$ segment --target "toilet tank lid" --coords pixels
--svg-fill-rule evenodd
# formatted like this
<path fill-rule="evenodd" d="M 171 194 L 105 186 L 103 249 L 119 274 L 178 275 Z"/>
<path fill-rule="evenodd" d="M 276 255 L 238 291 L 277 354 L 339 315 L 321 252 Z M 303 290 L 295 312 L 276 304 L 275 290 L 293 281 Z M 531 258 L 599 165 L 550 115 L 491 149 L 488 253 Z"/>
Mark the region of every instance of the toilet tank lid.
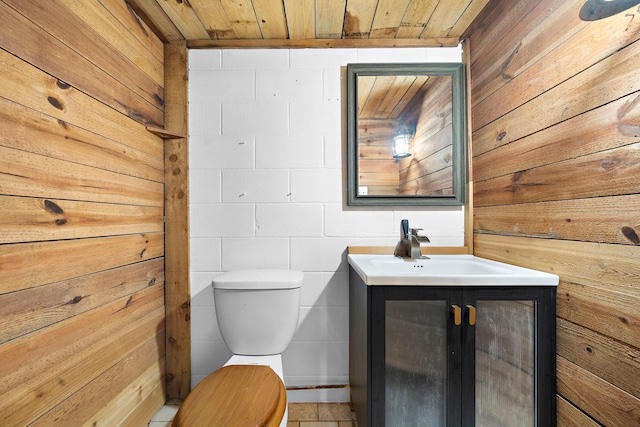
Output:
<path fill-rule="evenodd" d="M 260 289 L 264 290 L 271 289 L 292 289 L 301 287 L 303 276 L 302 271 L 279 269 L 258 269 L 254 270 L 235 270 L 224 273 L 214 279 L 212 285 L 214 289 Z"/>

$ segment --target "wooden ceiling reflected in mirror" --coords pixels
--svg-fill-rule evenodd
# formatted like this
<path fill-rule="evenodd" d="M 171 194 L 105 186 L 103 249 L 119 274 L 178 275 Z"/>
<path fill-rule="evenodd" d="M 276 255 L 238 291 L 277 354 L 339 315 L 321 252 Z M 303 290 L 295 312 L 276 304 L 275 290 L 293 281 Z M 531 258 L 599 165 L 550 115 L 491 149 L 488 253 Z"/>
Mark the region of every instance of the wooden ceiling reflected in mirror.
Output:
<path fill-rule="evenodd" d="M 464 76 L 463 65 L 459 63 L 437 63 L 433 64 L 350 64 L 347 68 L 348 184 L 348 204 L 354 205 L 463 205 L 466 188 L 466 133 Z M 394 140 L 403 139 L 400 134 L 406 134 L 409 139 L 407 154 L 398 153 Z"/>

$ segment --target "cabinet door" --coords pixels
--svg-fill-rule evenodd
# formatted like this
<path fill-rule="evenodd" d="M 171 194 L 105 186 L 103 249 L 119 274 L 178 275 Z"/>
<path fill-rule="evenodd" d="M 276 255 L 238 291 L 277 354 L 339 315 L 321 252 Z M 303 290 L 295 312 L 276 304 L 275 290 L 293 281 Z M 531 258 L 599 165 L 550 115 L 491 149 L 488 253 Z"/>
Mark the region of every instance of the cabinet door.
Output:
<path fill-rule="evenodd" d="M 459 403 L 459 394 L 454 392 L 460 388 L 460 332 L 451 327 L 451 291 L 426 290 L 422 288 L 388 288 L 385 297 L 381 300 L 384 326 L 384 347 L 383 356 L 378 363 L 384 364 L 384 377 L 381 386 L 384 395 L 380 402 L 384 402 L 384 411 L 373 418 L 384 420 L 384 426 L 403 427 L 415 427 L 419 426 L 440 427 L 459 425 L 460 412 Z"/>
<path fill-rule="evenodd" d="M 549 319 L 542 318 L 550 313 L 544 291 L 526 288 L 465 291 L 463 295 L 466 325 L 463 331 L 463 346 L 469 346 L 473 351 L 469 354 L 473 357 L 463 359 L 463 395 L 475 396 L 473 405 L 463 404 L 463 425 L 482 427 L 508 427 L 515 426 L 530 427 L 555 425 L 544 411 L 556 410 L 548 407 L 555 398 L 555 388 L 547 380 L 552 377 L 550 359 L 555 360 L 555 352 L 549 345 L 555 348 L 554 332 L 548 325 Z"/>

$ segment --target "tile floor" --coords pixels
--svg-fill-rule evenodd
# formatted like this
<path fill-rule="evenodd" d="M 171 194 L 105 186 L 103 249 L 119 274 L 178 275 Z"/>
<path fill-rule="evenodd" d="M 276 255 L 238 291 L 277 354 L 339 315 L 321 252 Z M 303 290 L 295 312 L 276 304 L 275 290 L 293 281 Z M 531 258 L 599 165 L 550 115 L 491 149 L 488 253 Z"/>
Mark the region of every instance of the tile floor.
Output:
<path fill-rule="evenodd" d="M 289 416 L 287 427 L 357 427 L 357 423 L 355 420 L 355 414 L 352 412 L 348 403 L 289 403 Z M 179 407 L 176 405 L 164 405 L 156 414 L 148 425 L 148 427 L 170 427 L 173 419 Z"/>
<path fill-rule="evenodd" d="M 289 415 L 287 427 L 357 427 L 355 413 L 351 411 L 349 403 L 289 403 Z"/>
<path fill-rule="evenodd" d="M 174 417 L 178 410 L 180 406 L 176 405 L 165 404 L 154 416 L 150 422 L 149 421 L 148 427 L 170 427 Z"/>

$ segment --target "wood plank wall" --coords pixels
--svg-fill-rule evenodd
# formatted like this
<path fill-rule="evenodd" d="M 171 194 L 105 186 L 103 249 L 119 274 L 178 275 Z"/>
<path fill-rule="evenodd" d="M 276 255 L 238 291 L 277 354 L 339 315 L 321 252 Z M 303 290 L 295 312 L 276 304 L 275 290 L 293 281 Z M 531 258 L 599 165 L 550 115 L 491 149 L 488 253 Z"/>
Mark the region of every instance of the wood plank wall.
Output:
<path fill-rule="evenodd" d="M 393 158 L 391 141 L 398 128 L 398 121 L 394 119 L 358 119 L 358 177 L 360 187 L 367 187 L 369 194 L 382 195 L 397 195 L 399 191 L 399 161 Z"/>
<path fill-rule="evenodd" d="M 640 178 L 640 13 L 635 9 L 590 24 L 577 19 L 583 0 L 548 0 L 540 3 L 524 0 L 495 1 L 469 33 L 471 50 L 474 207 L 474 254 L 558 274 L 558 387 L 558 426 L 640 426 Z"/>
<path fill-rule="evenodd" d="M 450 77 L 431 77 L 429 89 L 425 94 L 419 109 L 419 113 L 416 123 L 415 135 L 412 141 L 411 148 L 412 156 L 400 160 L 400 182 L 399 193 L 404 194 L 435 194 L 442 195 L 453 194 L 452 141 L 453 137 L 452 128 L 452 81 Z"/>
<path fill-rule="evenodd" d="M 145 125 L 163 126 L 164 45 L 121 0 L 103 0 L 99 2 L 1 0 L 0 5 L 0 67 L 3 78 L 0 87 L 0 385 L 0 424 L 7 426 L 144 425 L 165 401 L 164 276 L 164 166 L 162 139 L 145 130 Z"/>

